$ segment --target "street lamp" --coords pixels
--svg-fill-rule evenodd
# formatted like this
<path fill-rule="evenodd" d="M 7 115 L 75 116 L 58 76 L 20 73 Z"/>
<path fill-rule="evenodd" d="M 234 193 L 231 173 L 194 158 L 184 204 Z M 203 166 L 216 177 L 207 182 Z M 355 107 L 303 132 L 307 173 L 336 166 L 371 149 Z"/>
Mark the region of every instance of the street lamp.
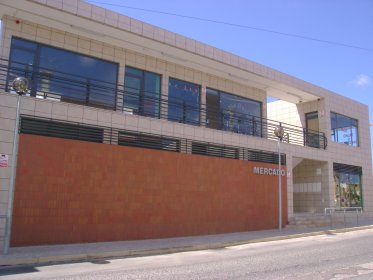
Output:
<path fill-rule="evenodd" d="M 281 162 L 280 143 L 283 139 L 285 132 L 280 122 L 280 125 L 276 127 L 275 126 L 274 133 L 275 135 L 278 139 L 278 184 L 278 204 L 279 210 L 278 208 L 279 214 L 279 218 L 278 216 L 279 222 L 279 229 L 281 232 L 282 228 L 282 183 L 281 178 L 282 174 L 281 169 Z"/>
<path fill-rule="evenodd" d="M 29 83 L 27 79 L 23 77 L 17 77 L 12 83 L 12 87 L 18 95 L 17 98 L 16 116 L 14 133 L 12 155 L 12 165 L 10 179 L 10 184 L 8 196 L 8 203 L 6 220 L 5 235 L 3 251 L 4 255 L 8 253 L 10 245 L 11 227 L 12 219 L 13 205 L 15 185 L 17 158 L 16 156 L 18 152 L 18 139 L 19 133 L 18 135 L 19 125 L 19 118 L 20 100 L 21 96 L 27 93 L 29 85 Z"/>

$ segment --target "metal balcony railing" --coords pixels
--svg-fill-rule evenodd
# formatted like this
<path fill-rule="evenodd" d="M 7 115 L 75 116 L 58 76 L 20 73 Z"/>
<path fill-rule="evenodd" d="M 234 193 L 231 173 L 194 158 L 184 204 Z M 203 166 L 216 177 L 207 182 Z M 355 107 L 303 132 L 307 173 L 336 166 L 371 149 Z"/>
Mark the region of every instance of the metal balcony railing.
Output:
<path fill-rule="evenodd" d="M 232 110 L 224 110 L 208 107 L 204 104 L 196 104 L 175 98 L 168 98 L 158 93 L 148 92 L 129 88 L 122 84 L 113 84 L 77 75 L 57 71 L 53 69 L 47 69 L 40 67 L 35 67 L 12 61 L 11 63 L 5 59 L 0 59 L 0 89 L 11 92 L 11 83 L 16 77 L 21 76 L 28 78 L 30 82 L 30 89 L 28 95 L 37 98 L 73 103 L 113 110 L 121 111 L 125 113 L 169 120 L 170 121 L 205 127 L 274 140 L 278 140 L 273 132 L 275 128 L 281 125 L 285 131 L 283 142 L 322 149 L 327 149 L 327 140 L 324 133 L 272 120 L 246 114 L 239 113 Z"/>

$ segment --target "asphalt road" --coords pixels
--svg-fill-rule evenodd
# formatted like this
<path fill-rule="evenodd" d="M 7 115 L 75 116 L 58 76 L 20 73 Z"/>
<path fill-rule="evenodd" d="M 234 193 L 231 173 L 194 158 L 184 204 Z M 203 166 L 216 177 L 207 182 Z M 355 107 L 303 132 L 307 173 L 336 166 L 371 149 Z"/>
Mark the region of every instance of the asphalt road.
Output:
<path fill-rule="evenodd" d="M 66 264 L 32 267 L 22 267 L 6 269 L 0 269 L 0 279 L 122 279 L 249 279 L 331 279 L 335 280 L 346 279 L 373 279 L 373 230 L 364 230 L 352 232 L 271 242 L 251 244 L 220 249 L 190 252 L 144 257 Z"/>

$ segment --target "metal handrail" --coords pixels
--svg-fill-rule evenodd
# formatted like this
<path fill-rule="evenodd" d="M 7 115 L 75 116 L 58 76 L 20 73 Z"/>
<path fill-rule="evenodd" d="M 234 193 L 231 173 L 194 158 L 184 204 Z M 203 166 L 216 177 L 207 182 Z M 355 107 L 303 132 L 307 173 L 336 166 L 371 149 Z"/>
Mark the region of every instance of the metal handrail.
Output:
<path fill-rule="evenodd" d="M 324 209 L 324 215 L 327 215 L 327 213 L 331 214 L 335 212 L 344 212 L 353 210 L 351 211 L 353 212 L 358 212 L 362 213 L 363 208 L 361 207 L 329 207 Z"/>
<path fill-rule="evenodd" d="M 127 113 L 177 122 L 214 129 L 228 131 L 234 133 L 264 138 L 277 141 L 277 137 L 273 134 L 273 130 L 280 125 L 284 128 L 286 137 L 281 141 L 291 144 L 299 145 L 322 149 L 326 149 L 327 141 L 325 134 L 318 131 L 314 131 L 297 126 L 234 111 L 208 107 L 204 104 L 193 105 L 183 100 L 175 98 L 170 99 L 162 97 L 161 93 L 141 92 L 137 93 L 122 84 L 114 84 L 85 77 L 78 76 L 49 69 L 39 68 L 39 71 L 30 71 L 26 65 L 19 63 L 14 63 L 10 66 L 9 61 L 0 57 L 0 88 L 10 92 L 10 81 L 16 77 L 22 75 L 30 79 L 31 88 L 29 94 L 37 98 L 48 99 L 120 111 Z M 124 104 L 124 100 L 134 100 L 137 106 L 133 109 L 128 103 Z M 207 118 L 211 115 L 215 116 L 212 121 Z M 177 113 L 173 115 L 170 109 Z"/>
<path fill-rule="evenodd" d="M 356 226 L 360 225 L 359 224 L 359 213 L 360 215 L 363 211 L 363 208 L 361 207 L 329 207 L 324 209 L 324 215 L 325 217 L 328 213 L 330 216 L 330 224 L 331 228 L 333 226 L 332 217 L 334 213 L 343 212 L 344 223 L 344 227 L 346 227 L 346 212 L 355 213 L 356 213 Z"/>

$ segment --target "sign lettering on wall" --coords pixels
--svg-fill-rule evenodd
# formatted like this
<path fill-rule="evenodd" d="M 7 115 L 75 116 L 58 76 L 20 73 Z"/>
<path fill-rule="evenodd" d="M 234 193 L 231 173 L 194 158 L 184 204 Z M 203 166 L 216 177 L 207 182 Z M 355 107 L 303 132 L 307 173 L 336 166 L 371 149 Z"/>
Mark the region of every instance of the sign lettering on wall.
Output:
<path fill-rule="evenodd" d="M 253 167 L 253 173 L 259 175 L 267 175 L 278 176 L 278 175 L 285 176 L 287 171 L 278 169 L 273 168 L 257 167 Z"/>

